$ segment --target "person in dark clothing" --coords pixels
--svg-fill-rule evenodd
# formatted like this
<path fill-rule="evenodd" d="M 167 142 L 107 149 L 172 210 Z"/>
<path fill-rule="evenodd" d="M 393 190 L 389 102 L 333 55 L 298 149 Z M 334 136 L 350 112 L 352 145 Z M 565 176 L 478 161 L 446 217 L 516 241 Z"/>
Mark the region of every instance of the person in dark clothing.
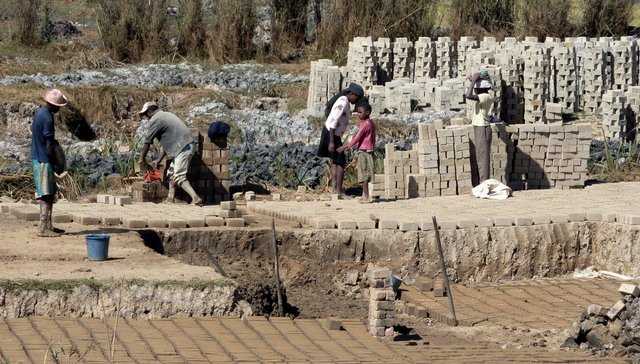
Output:
<path fill-rule="evenodd" d="M 345 132 L 348 126 L 351 115 L 350 105 L 355 104 L 364 97 L 364 90 L 359 84 L 351 83 L 348 88 L 333 96 L 327 104 L 325 111 L 326 121 L 322 131 L 318 153 L 318 156 L 331 159 L 332 167 L 332 172 L 333 192 L 341 196 L 343 192 L 343 186 L 344 170 L 346 163 L 346 158 L 344 152 L 338 150 L 342 145 L 342 136 Z"/>
<path fill-rule="evenodd" d="M 37 110 L 34 116 L 31 128 L 32 130 L 32 138 L 31 155 L 35 188 L 35 196 L 40 206 L 40 218 L 38 235 L 42 237 L 57 237 L 64 231 L 54 228 L 52 224 L 52 211 L 57 190 L 56 183 L 56 178 L 54 173 L 55 149 L 56 142 L 55 137 L 54 114 L 58 112 L 60 108 L 67 105 L 67 99 L 60 90 L 52 89 L 46 92 L 44 96 L 45 104 Z"/>

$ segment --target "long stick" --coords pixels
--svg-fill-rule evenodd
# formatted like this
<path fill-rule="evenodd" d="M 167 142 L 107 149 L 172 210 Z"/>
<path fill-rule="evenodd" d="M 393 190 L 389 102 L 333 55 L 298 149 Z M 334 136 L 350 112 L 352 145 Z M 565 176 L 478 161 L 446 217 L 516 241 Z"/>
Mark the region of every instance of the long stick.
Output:
<path fill-rule="evenodd" d="M 448 299 L 449 309 L 451 316 L 454 321 L 454 326 L 458 326 L 458 321 L 456 316 L 453 299 L 453 293 L 450 287 L 442 246 L 439 231 L 438 225 L 435 216 L 432 216 L 433 225 L 435 233 L 436 241 L 437 245 L 443 274 L 445 287 L 446 289 Z"/>
<path fill-rule="evenodd" d="M 282 317 L 284 316 L 284 310 L 282 298 L 280 277 L 279 270 L 279 258 L 276 237 L 275 223 L 275 219 L 272 219 L 272 245 L 274 257 L 275 272 L 277 295 L 279 315 Z"/>

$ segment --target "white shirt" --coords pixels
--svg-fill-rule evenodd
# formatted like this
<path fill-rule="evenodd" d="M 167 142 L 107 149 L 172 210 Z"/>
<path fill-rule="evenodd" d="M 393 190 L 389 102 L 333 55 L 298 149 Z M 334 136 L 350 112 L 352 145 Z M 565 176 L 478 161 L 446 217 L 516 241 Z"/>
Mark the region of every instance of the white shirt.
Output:
<path fill-rule="evenodd" d="M 342 136 L 346 130 L 348 126 L 350 119 L 351 115 L 350 102 L 346 96 L 340 96 L 336 101 L 332 107 L 331 111 L 325 123 L 325 126 L 328 130 L 335 129 L 334 134 L 337 136 Z"/>
<path fill-rule="evenodd" d="M 479 101 L 474 101 L 474 110 L 472 118 L 472 126 L 486 126 L 490 125 L 490 117 L 492 113 L 493 109 L 493 104 L 494 98 L 490 93 L 478 94 Z"/>

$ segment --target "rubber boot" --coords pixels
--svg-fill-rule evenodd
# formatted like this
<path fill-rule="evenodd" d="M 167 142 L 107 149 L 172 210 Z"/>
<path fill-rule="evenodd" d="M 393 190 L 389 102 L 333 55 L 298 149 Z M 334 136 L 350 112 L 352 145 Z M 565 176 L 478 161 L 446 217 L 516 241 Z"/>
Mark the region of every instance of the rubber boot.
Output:
<path fill-rule="evenodd" d="M 44 201 L 40 201 L 40 222 L 38 236 L 43 237 L 57 237 L 61 235 L 52 230 L 51 218 L 52 204 L 48 203 Z"/>
<path fill-rule="evenodd" d="M 175 184 L 174 182 L 170 182 L 169 185 L 169 190 L 168 195 L 164 202 L 167 203 L 175 203 Z"/>
<path fill-rule="evenodd" d="M 53 231 L 55 233 L 60 234 L 64 234 L 65 232 L 65 230 L 57 228 L 55 228 L 52 224 L 53 218 L 52 220 L 53 203 L 46 203 L 50 206 L 48 209 L 48 217 L 47 215 L 48 226 L 49 230 Z"/>
<path fill-rule="evenodd" d="M 195 205 L 200 206 L 204 205 L 202 200 L 197 194 L 194 190 L 189 182 L 190 181 L 185 181 L 181 183 L 180 187 L 188 194 L 189 194 L 192 199 L 192 204 Z"/>

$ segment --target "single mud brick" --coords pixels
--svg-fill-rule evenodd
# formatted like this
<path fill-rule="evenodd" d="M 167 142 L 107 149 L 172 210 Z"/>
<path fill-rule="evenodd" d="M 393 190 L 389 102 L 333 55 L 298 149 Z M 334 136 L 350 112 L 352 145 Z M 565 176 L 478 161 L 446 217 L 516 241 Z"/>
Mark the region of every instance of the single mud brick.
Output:
<path fill-rule="evenodd" d="M 444 221 L 442 222 L 438 222 L 438 226 L 440 230 L 456 230 L 458 226 L 457 223 L 458 222 L 450 221 Z"/>
<path fill-rule="evenodd" d="M 599 213 L 593 213 L 589 212 L 591 213 L 587 213 L 586 218 L 587 221 L 591 221 L 598 222 L 603 220 L 603 214 Z"/>
<path fill-rule="evenodd" d="M 394 230 L 398 229 L 398 225 L 397 221 L 391 220 L 383 220 L 381 219 L 378 224 L 378 228 L 380 229 L 387 230 Z"/>
<path fill-rule="evenodd" d="M 220 208 L 223 210 L 236 210 L 236 202 L 234 201 L 224 201 L 220 203 Z"/>
<path fill-rule="evenodd" d="M 636 297 L 640 296 L 640 289 L 638 286 L 631 284 L 621 284 L 621 285 L 618 290 L 621 294 L 626 295 L 631 295 L 635 297 Z"/>
<path fill-rule="evenodd" d="M 420 228 L 423 231 L 430 231 L 434 230 L 432 221 L 426 221 L 421 223 Z"/>
<path fill-rule="evenodd" d="M 73 222 L 73 218 L 72 215 L 68 214 L 54 214 L 52 218 L 53 222 L 56 223 L 69 223 Z"/>
<path fill-rule="evenodd" d="M 316 219 L 313 223 L 313 227 L 316 229 L 334 229 L 336 228 L 336 224 L 334 220 L 328 219 Z"/>
<path fill-rule="evenodd" d="M 374 327 L 370 326 L 369 329 L 370 336 L 371 335 L 375 337 L 384 337 L 385 335 L 385 328 L 383 327 Z"/>
<path fill-rule="evenodd" d="M 613 320 L 625 309 L 625 305 L 624 301 L 620 300 L 617 302 L 611 307 L 607 313 L 607 317 L 611 320 Z"/>
<path fill-rule="evenodd" d="M 211 227 L 215 227 L 224 226 L 225 222 L 224 218 L 216 216 L 206 216 L 205 218 L 205 222 L 207 226 Z"/>
<path fill-rule="evenodd" d="M 603 221 L 612 223 L 617 221 L 617 214 L 615 213 L 608 213 L 610 214 L 605 214 L 603 217 Z"/>
<path fill-rule="evenodd" d="M 237 210 L 223 210 L 220 212 L 220 216 L 224 218 L 237 218 L 241 216 L 239 211 Z"/>
<path fill-rule="evenodd" d="M 536 225 L 546 225 L 551 223 L 552 221 L 550 216 L 542 215 L 534 215 L 532 219 L 533 219 L 533 224 Z"/>
<path fill-rule="evenodd" d="M 147 225 L 147 221 L 142 219 L 132 218 L 127 218 L 123 219 L 123 225 L 124 225 L 128 228 L 136 229 L 141 228 L 145 228 Z"/>
<path fill-rule="evenodd" d="M 389 311 L 394 311 L 395 307 L 394 302 L 390 301 L 370 301 L 369 304 L 369 308 L 370 310 Z"/>
<path fill-rule="evenodd" d="M 411 303 L 405 305 L 405 309 L 404 313 L 411 316 L 415 316 L 417 308 L 417 306 Z"/>
<path fill-rule="evenodd" d="M 168 227 L 168 223 L 166 219 L 149 219 L 148 222 L 148 226 L 151 228 L 166 228 Z"/>
<path fill-rule="evenodd" d="M 358 221 L 357 223 L 356 221 L 357 229 L 360 230 L 369 230 L 376 229 L 376 225 L 375 221 Z"/>
<path fill-rule="evenodd" d="M 515 220 L 515 225 L 518 226 L 529 226 L 533 225 L 533 221 L 531 218 L 525 217 L 517 217 Z"/>
<path fill-rule="evenodd" d="M 319 321 L 321 322 L 320 323 L 323 328 L 328 331 L 337 331 L 342 329 L 342 325 L 341 321 L 333 319 L 323 319 Z"/>
<path fill-rule="evenodd" d="M 78 223 L 82 225 L 92 226 L 93 225 L 97 225 L 101 224 L 101 218 L 93 216 L 83 215 L 76 215 L 78 216 L 74 216 L 74 222 Z"/>
<path fill-rule="evenodd" d="M 425 277 L 419 277 L 421 278 L 417 278 L 414 284 L 414 285 L 419 291 L 424 292 L 430 292 L 433 288 L 433 280 Z"/>
<path fill-rule="evenodd" d="M 271 194 L 271 200 L 274 201 L 281 201 L 282 199 L 282 197 L 280 193 L 273 193 L 275 194 Z"/>
<path fill-rule="evenodd" d="M 106 226 L 116 226 L 121 224 L 121 222 L 120 217 L 108 217 L 106 216 L 102 218 L 102 224 Z"/>
<path fill-rule="evenodd" d="M 629 225 L 640 225 L 640 215 L 627 215 L 625 218 L 625 223 Z"/>
<path fill-rule="evenodd" d="M 171 219 L 173 220 L 169 220 L 168 223 L 169 228 L 186 228 L 187 226 L 187 221 L 185 220 L 175 219 Z"/>
<path fill-rule="evenodd" d="M 400 222 L 399 227 L 400 230 L 404 232 L 414 231 L 418 231 L 419 230 L 419 226 L 418 223 L 412 222 Z"/>
<path fill-rule="evenodd" d="M 7 205 L 0 205 L 0 212 L 5 214 L 8 213 L 9 213 L 10 209 L 11 208 Z"/>
<path fill-rule="evenodd" d="M 339 221 L 338 224 L 338 229 L 341 230 L 355 230 L 357 227 L 357 223 L 354 221 Z"/>
<path fill-rule="evenodd" d="M 584 213 L 570 213 L 568 216 L 570 222 L 584 222 L 586 219 L 586 214 Z"/>
<path fill-rule="evenodd" d="M 569 221 L 569 216 L 567 215 L 552 215 L 550 218 L 552 223 L 568 223 Z"/>
<path fill-rule="evenodd" d="M 388 327 L 393 325 L 393 320 L 389 319 L 370 319 L 369 322 L 370 327 Z"/>
<path fill-rule="evenodd" d="M 229 219 L 225 219 L 226 225 L 228 227 L 234 228 L 238 228 L 245 227 L 245 219 L 243 218 L 227 218 Z"/>
<path fill-rule="evenodd" d="M 595 304 L 590 304 L 587 308 L 587 314 L 590 316 L 597 316 L 602 315 L 603 311 L 603 307 L 599 305 Z"/>
<path fill-rule="evenodd" d="M 114 204 L 120 206 L 128 205 L 132 204 L 132 198 L 129 196 L 115 196 L 114 199 L 115 199 Z"/>
<path fill-rule="evenodd" d="M 446 291 L 443 278 L 439 277 L 438 277 L 433 280 L 433 291 L 434 297 L 442 297 L 446 296 Z"/>
<path fill-rule="evenodd" d="M 367 273 L 370 279 L 388 279 L 391 274 L 391 270 L 389 268 L 383 267 L 371 267 Z"/>
<path fill-rule="evenodd" d="M 461 220 L 456 223 L 456 224 L 458 228 L 463 229 L 473 229 L 477 226 L 476 225 L 475 221 L 471 220 Z"/>
<path fill-rule="evenodd" d="M 187 224 L 189 228 L 198 228 L 205 227 L 205 217 L 195 218 L 196 217 L 187 219 Z"/>
<path fill-rule="evenodd" d="M 107 204 L 109 199 L 108 200 L 109 195 L 103 194 L 97 194 L 96 197 L 96 202 L 100 204 Z"/>
<path fill-rule="evenodd" d="M 514 219 L 509 217 L 497 217 L 495 218 L 494 219 L 494 225 L 497 227 L 502 227 L 513 226 L 514 222 Z"/>
<path fill-rule="evenodd" d="M 251 191 L 247 191 L 244 196 L 246 201 L 254 201 L 256 198 L 255 192 Z"/>
<path fill-rule="evenodd" d="M 385 288 L 371 288 L 370 291 L 370 299 L 377 301 L 385 301 L 387 296 L 387 289 Z"/>

